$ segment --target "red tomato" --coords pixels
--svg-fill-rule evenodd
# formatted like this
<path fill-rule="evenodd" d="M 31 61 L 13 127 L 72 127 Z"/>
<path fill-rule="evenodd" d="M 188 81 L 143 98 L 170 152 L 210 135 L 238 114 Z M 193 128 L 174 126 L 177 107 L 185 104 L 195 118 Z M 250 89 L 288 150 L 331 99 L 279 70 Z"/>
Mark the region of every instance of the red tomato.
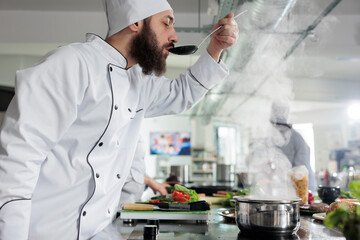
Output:
<path fill-rule="evenodd" d="M 182 192 L 176 190 L 174 191 L 172 196 L 174 201 L 183 202 L 188 202 L 190 200 L 190 196 Z"/>
<path fill-rule="evenodd" d="M 159 200 L 150 200 L 149 203 L 161 203 L 163 201 Z"/>
<path fill-rule="evenodd" d="M 310 192 L 308 192 L 308 204 L 312 204 L 315 200 L 315 199 L 312 193 Z"/>

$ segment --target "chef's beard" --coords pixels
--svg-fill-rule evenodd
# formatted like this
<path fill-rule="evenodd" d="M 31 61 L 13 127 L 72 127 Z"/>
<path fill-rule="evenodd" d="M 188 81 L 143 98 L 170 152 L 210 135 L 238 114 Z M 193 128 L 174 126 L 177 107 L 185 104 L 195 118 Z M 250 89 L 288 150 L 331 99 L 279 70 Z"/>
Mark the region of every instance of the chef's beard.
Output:
<path fill-rule="evenodd" d="M 144 22 L 143 30 L 133 39 L 131 46 L 130 52 L 131 56 L 135 59 L 142 68 L 142 72 L 147 75 L 151 74 L 153 72 L 158 76 L 166 71 L 166 56 L 163 52 L 164 49 L 170 46 L 173 46 L 173 44 L 164 44 L 161 48 L 158 46 L 158 42 L 156 38 L 156 34 L 151 30 L 148 23 L 148 18 Z"/>

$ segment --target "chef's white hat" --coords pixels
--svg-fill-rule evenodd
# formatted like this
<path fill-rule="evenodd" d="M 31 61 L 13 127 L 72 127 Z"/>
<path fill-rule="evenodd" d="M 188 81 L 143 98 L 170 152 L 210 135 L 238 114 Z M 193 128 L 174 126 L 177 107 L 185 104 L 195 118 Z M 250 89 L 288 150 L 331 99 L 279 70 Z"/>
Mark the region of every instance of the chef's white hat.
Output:
<path fill-rule="evenodd" d="M 120 31 L 130 25 L 136 22 L 144 19 L 160 12 L 167 10 L 173 10 L 167 1 L 168 0 L 103 0 L 104 6 L 106 12 L 108 24 L 108 30 L 107 37 L 112 35 Z"/>
<path fill-rule="evenodd" d="M 290 103 L 287 101 L 283 99 L 275 99 L 272 104 L 271 115 L 271 121 L 278 123 L 288 123 L 288 121 L 290 110 Z"/>

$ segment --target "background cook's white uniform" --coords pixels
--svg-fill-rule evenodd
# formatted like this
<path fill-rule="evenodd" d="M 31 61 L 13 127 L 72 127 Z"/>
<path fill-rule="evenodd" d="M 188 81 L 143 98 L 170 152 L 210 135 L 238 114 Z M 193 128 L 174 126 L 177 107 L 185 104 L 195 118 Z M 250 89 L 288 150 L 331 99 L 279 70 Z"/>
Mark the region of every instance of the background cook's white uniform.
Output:
<path fill-rule="evenodd" d="M 307 168 L 308 172 L 308 189 L 312 191 L 313 193 L 317 193 L 317 185 L 315 175 L 311 167 L 310 162 L 310 148 L 306 143 L 302 136 L 295 130 L 291 128 L 288 142 L 283 146 L 280 147 L 280 148 L 284 154 L 288 158 L 292 165 L 292 167 L 300 166 L 303 165 Z"/>
<path fill-rule="evenodd" d="M 0 134 L 0 240 L 87 239 L 99 232 L 113 220 L 117 210 L 121 190 L 130 171 L 142 118 L 183 112 L 196 103 L 207 91 L 228 74 L 227 68 L 221 63 L 216 63 L 206 51 L 196 63 L 177 79 L 173 80 L 143 75 L 138 64 L 126 71 L 126 60 L 117 50 L 96 35 L 89 35 L 86 43 L 74 43 L 55 50 L 36 66 L 16 72 L 16 94 L 7 111 Z"/>

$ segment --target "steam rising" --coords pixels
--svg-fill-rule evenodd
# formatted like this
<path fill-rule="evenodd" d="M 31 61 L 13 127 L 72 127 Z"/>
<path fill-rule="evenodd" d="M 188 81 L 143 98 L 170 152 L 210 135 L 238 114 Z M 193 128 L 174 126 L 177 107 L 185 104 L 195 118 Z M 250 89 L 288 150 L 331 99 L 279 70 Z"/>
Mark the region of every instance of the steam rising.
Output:
<path fill-rule="evenodd" d="M 281 199 L 297 199 L 295 191 L 288 175 L 292 167 L 290 162 L 278 147 L 283 146 L 289 139 L 285 132 L 281 132 L 271 123 L 271 119 L 283 115 L 285 122 L 289 122 L 288 114 L 274 112 L 271 105 L 275 102 L 289 106 L 294 98 L 292 81 L 287 75 L 288 70 L 295 67 L 293 63 L 293 56 L 288 57 L 284 62 L 284 57 L 299 36 L 291 33 L 306 29 L 308 25 L 316 16 L 325 6 L 315 6 L 314 0 L 297 1 L 293 11 L 279 22 L 280 17 L 285 6 L 292 1 L 278 0 L 258 0 L 245 3 L 239 11 L 249 9 L 250 16 L 239 23 L 240 35 L 238 42 L 239 46 L 235 48 L 236 54 L 231 54 L 228 59 L 232 69 L 232 74 L 228 80 L 234 87 L 228 101 L 233 103 L 230 108 L 224 109 L 226 117 L 230 117 L 235 122 L 239 123 L 250 132 L 249 151 L 246 158 L 246 169 L 250 174 L 250 182 L 258 186 L 251 194 L 264 198 Z M 305 41 L 293 52 L 298 56 L 303 54 Z M 237 168 L 238 173 L 244 170 Z"/>

